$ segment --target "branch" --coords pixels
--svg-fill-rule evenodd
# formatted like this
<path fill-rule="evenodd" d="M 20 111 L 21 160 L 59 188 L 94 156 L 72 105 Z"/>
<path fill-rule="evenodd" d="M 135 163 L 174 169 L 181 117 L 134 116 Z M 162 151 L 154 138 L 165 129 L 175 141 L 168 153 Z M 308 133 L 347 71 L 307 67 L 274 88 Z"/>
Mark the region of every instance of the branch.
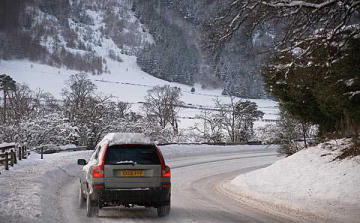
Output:
<path fill-rule="evenodd" d="M 304 1 L 292 1 L 289 3 L 277 3 L 273 4 L 264 2 L 262 2 L 262 4 L 273 7 L 301 7 L 317 9 L 321 9 L 329 6 L 338 2 L 340 0 L 329 0 L 319 4 L 311 3 Z"/>

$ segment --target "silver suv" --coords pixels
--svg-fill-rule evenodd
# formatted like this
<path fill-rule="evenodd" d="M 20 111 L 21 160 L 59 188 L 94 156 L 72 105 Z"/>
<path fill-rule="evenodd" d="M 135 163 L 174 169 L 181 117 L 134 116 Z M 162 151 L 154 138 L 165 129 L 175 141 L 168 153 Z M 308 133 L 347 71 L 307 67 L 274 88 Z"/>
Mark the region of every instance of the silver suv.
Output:
<path fill-rule="evenodd" d="M 160 218 L 170 214 L 171 181 L 171 175 L 170 168 L 166 165 L 163 157 L 160 151 L 155 144 L 150 143 L 143 134 L 127 133 L 111 133 L 106 136 L 96 147 L 89 161 L 82 159 L 77 160 L 79 165 L 84 165 L 80 178 L 79 201 L 80 207 L 86 207 L 88 217 L 98 215 L 99 209 L 110 206 L 119 206 L 132 207 L 136 206 L 155 207 Z"/>

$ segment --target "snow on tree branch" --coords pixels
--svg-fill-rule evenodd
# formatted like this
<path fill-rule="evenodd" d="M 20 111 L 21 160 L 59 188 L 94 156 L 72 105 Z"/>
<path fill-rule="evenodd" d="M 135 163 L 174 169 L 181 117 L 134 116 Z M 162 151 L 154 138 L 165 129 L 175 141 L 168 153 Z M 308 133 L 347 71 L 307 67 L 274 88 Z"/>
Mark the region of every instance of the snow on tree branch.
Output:
<path fill-rule="evenodd" d="M 343 47 L 349 38 L 360 35 L 359 21 L 358 17 L 360 6 L 360 1 L 350 0 L 305 1 L 279 0 L 236 0 L 231 3 L 227 9 L 222 12 L 215 18 L 204 25 L 206 43 L 203 48 L 213 53 L 220 51 L 235 35 L 240 33 L 250 39 L 254 38 L 260 30 L 266 33 L 274 33 L 274 48 L 277 50 L 291 50 L 296 47 L 306 45 L 311 47 L 306 50 L 304 56 L 311 54 L 319 45 L 324 46 L 336 43 L 339 44 L 339 48 Z"/>
<path fill-rule="evenodd" d="M 334 4 L 339 1 L 337 0 L 332 0 L 328 1 L 325 1 L 321 3 L 313 3 L 305 1 L 285 1 L 279 2 L 275 1 L 274 3 L 270 2 L 270 3 L 263 2 L 263 4 L 273 7 L 305 7 L 309 8 L 320 9 L 328 6 L 332 4 Z"/>

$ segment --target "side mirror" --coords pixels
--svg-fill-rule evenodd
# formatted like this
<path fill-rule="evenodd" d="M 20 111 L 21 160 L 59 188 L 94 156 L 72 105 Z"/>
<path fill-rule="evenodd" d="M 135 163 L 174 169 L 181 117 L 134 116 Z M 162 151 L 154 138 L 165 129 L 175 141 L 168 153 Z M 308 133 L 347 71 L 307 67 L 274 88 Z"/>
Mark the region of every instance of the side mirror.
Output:
<path fill-rule="evenodd" d="M 85 159 L 78 159 L 78 162 L 77 160 L 78 165 L 86 165 L 87 163 Z"/>

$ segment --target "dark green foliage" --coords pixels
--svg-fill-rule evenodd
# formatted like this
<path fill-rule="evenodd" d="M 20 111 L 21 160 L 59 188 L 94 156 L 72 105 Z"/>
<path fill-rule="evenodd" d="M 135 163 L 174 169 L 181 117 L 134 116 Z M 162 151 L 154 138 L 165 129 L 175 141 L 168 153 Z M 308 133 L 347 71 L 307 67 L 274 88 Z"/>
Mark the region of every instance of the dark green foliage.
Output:
<path fill-rule="evenodd" d="M 15 89 L 15 84 L 16 82 L 9 76 L 5 74 L 1 74 L 0 77 L 0 90 L 6 90 L 4 91 L 11 90 Z"/>
<path fill-rule="evenodd" d="M 39 7 L 39 9 L 45 13 L 55 16 L 61 23 L 62 25 L 67 27 L 68 25 L 68 20 L 71 8 L 69 0 L 40 0 L 38 1 Z"/>
<path fill-rule="evenodd" d="M 14 91 L 16 87 L 16 82 L 9 76 L 5 74 L 1 74 L 0 77 L 0 92 L 1 90 L 3 94 L 2 111 L 2 117 L 1 122 L 6 123 L 7 121 L 7 109 L 8 111 L 7 104 L 7 100 L 9 96 L 9 92 Z"/>
<path fill-rule="evenodd" d="M 237 127 L 239 129 L 237 134 L 239 134 L 234 138 L 238 140 L 236 141 L 244 142 L 244 141 L 248 142 L 254 135 L 254 122 L 264 117 L 264 113 L 258 109 L 257 103 L 246 100 L 247 101 L 241 101 L 235 104 L 234 118 L 240 120 Z"/>
<path fill-rule="evenodd" d="M 263 70 L 266 85 L 271 94 L 279 99 L 284 108 L 293 116 L 303 121 L 319 125 L 321 134 L 330 133 L 335 133 L 339 136 L 349 136 L 358 135 L 358 131 L 360 124 L 360 39 L 351 39 L 343 50 L 339 51 L 336 45 L 321 48 L 316 51 L 311 58 L 304 58 L 291 52 L 281 53 L 273 57 L 269 65 Z"/>
<path fill-rule="evenodd" d="M 196 45 L 192 45 L 190 41 L 187 40 L 188 37 L 182 27 L 174 23 L 164 16 L 164 13 L 167 13 L 164 8 L 167 3 L 157 3 L 157 0 L 150 1 L 139 1 L 136 3 L 139 14 L 140 21 L 144 22 L 150 29 L 150 32 L 154 38 L 156 44 L 146 46 L 144 50 L 138 54 L 138 64 L 144 71 L 156 77 L 172 82 L 178 82 L 186 84 L 193 84 L 197 75 L 200 71 L 200 53 L 198 50 Z"/>

